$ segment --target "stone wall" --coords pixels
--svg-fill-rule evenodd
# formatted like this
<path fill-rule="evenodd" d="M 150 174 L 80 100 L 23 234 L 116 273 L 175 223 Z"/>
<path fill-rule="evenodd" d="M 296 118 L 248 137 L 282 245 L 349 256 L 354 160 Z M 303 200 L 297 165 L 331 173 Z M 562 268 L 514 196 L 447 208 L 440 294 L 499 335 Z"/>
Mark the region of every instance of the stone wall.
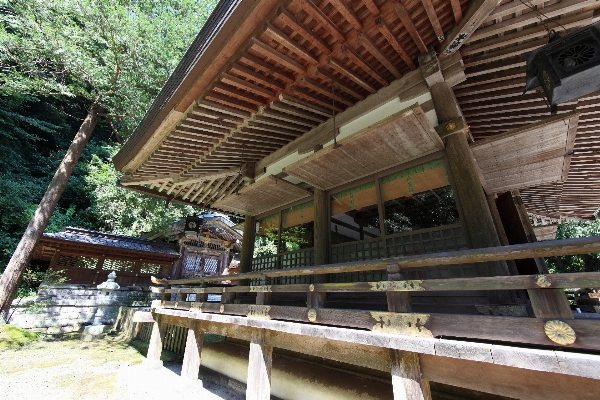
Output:
<path fill-rule="evenodd" d="M 10 323 L 16 326 L 42 333 L 55 334 L 83 331 L 86 326 L 93 325 L 114 325 L 123 313 L 123 308 L 130 308 L 134 311 L 149 311 L 150 301 L 155 297 L 148 288 L 138 287 L 124 287 L 106 294 L 97 289 L 96 285 L 58 284 L 42 284 L 39 289 L 37 297 L 19 302 L 15 301 L 11 310 Z"/>

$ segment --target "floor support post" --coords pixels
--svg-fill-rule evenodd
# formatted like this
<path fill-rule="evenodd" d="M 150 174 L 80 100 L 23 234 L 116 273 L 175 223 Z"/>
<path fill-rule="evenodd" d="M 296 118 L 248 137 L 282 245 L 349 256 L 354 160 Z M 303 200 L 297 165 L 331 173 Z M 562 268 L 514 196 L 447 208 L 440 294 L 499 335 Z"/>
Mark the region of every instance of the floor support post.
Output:
<path fill-rule="evenodd" d="M 252 336 L 250 344 L 247 384 L 246 397 L 247 400 L 270 400 L 271 379 L 272 357 L 272 346 L 265 345 L 265 333 L 263 329 L 256 329 L 252 331 Z"/>
<path fill-rule="evenodd" d="M 154 322 L 150 339 L 148 349 L 147 358 L 145 363 L 152 367 L 162 366 L 161 356 L 166 332 L 166 323 L 163 322 L 163 317 L 159 314 L 155 314 L 154 317 L 155 322 Z"/>
<path fill-rule="evenodd" d="M 204 332 L 200 329 L 200 325 L 198 321 L 192 320 L 188 329 L 185 348 L 184 356 L 182 365 L 181 376 L 194 381 L 198 379 L 203 342 L 204 336 Z"/>

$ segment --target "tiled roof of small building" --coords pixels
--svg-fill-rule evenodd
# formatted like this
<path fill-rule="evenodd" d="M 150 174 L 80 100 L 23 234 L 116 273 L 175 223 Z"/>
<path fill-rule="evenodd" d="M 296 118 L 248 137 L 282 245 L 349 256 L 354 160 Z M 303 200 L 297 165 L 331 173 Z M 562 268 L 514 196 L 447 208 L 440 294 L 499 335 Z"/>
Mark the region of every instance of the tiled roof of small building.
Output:
<path fill-rule="evenodd" d="M 159 242 L 122 235 L 113 234 L 71 227 L 67 227 L 63 232 L 53 233 L 45 233 L 43 236 L 50 239 L 56 239 L 92 245 L 107 246 L 121 249 L 173 255 L 179 255 L 175 244 Z"/>

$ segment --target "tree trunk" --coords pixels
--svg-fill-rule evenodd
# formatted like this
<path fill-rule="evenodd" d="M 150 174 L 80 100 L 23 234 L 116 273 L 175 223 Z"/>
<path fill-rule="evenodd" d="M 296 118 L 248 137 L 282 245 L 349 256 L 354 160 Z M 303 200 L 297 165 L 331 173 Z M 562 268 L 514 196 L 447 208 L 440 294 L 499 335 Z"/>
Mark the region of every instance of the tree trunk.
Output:
<path fill-rule="evenodd" d="M 34 248 L 42 235 L 74 169 L 96 125 L 100 108 L 100 98 L 97 98 L 92 105 L 84 121 L 80 127 L 46 191 L 23 235 L 6 268 L 0 279 L 0 316 L 6 319 L 21 276 L 31 259 Z"/>

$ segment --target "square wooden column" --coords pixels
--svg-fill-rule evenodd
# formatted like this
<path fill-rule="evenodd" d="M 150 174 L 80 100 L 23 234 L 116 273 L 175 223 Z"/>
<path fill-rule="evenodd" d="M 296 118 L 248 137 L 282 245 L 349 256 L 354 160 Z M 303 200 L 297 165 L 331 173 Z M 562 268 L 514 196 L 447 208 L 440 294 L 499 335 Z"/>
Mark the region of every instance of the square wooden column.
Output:
<path fill-rule="evenodd" d="M 329 197 L 325 191 L 315 188 L 314 191 L 314 265 L 323 265 L 329 263 L 329 231 L 330 227 L 329 210 Z M 328 293 L 324 292 L 309 291 L 307 295 L 307 308 L 314 309 L 321 308 L 325 305 Z M 315 283 L 324 283 L 328 282 L 328 275 L 315 275 L 313 279 Z"/>
<path fill-rule="evenodd" d="M 431 400 L 431 394 L 429 381 L 421 378 L 420 361 L 417 353 L 392 349 L 390 349 L 390 372 L 392 377 L 393 391 L 395 400 Z M 403 313 L 407 313 L 411 312 L 411 301 L 409 292 L 387 292 L 388 311 Z M 388 276 L 388 280 L 393 281 L 403 280 L 403 277 L 397 264 L 391 264 L 387 266 Z"/>
<path fill-rule="evenodd" d="M 161 359 L 162 350 L 166 332 L 166 323 L 163 322 L 163 316 L 159 314 L 155 314 L 154 317 L 155 322 L 154 322 L 150 339 L 147 356 L 145 363 L 148 366 L 152 368 L 160 367 L 163 365 Z"/>
<path fill-rule="evenodd" d="M 256 225 L 256 219 L 254 216 L 246 215 L 244 223 L 244 232 L 243 237 L 240 264 L 240 273 L 249 272 L 251 271 L 251 267 L 253 256 L 254 245 Z"/>
<path fill-rule="evenodd" d="M 271 379 L 272 357 L 272 346 L 265 345 L 264 329 L 256 329 L 252 331 L 252 336 L 250 344 L 246 397 L 247 400 L 270 400 Z"/>
<path fill-rule="evenodd" d="M 187 335 L 184 355 L 181 373 L 181 376 L 194 381 L 198 379 L 204 335 L 204 332 L 200 329 L 200 325 L 198 321 L 193 320 L 190 324 Z"/>

